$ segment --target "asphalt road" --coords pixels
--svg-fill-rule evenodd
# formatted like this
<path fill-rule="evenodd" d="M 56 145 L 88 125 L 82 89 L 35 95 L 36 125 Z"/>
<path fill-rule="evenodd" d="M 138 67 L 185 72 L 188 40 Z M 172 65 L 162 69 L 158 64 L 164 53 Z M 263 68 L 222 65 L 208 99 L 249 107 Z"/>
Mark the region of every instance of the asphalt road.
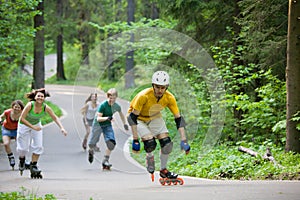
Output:
<path fill-rule="evenodd" d="M 0 191 L 4 192 L 13 191 L 21 191 L 21 188 L 25 188 L 27 193 L 37 194 L 38 196 L 42 196 L 46 194 L 53 194 L 59 199 L 82 200 L 94 199 L 95 200 L 105 200 L 120 199 L 125 200 L 142 199 L 146 200 L 169 199 L 179 199 L 236 200 L 251 200 L 268 199 L 277 200 L 281 199 L 296 200 L 300 199 L 300 181 L 220 181 L 201 179 L 190 177 L 183 177 L 186 184 L 173 186 L 161 186 L 158 181 L 159 175 L 155 173 L 155 181 L 151 182 L 149 175 L 144 168 L 138 164 L 130 157 L 128 147 L 128 138 L 130 138 L 130 133 L 123 130 L 119 117 L 116 117 L 113 125 L 115 129 L 117 140 L 117 147 L 113 152 L 110 160 L 113 165 L 112 171 L 104 171 L 100 168 L 104 150 L 103 137 L 99 145 L 102 151 L 96 154 L 96 159 L 91 165 L 87 160 L 87 153 L 81 147 L 81 140 L 84 134 L 84 129 L 81 116 L 79 110 L 88 94 L 95 91 L 95 88 L 53 85 L 47 85 L 46 89 L 50 91 L 51 97 L 47 99 L 58 105 L 64 110 L 65 114 L 61 120 L 69 134 L 65 137 L 61 134 L 56 124 L 51 124 L 44 127 L 44 141 L 45 153 L 40 157 L 39 165 L 42 170 L 43 179 L 31 179 L 28 170 L 21 176 L 16 168 L 13 172 L 10 168 L 3 147 L 1 147 L 0 154 Z M 127 108 L 128 102 L 119 100 L 122 106 L 124 113 Z M 100 96 L 100 101 L 105 98 L 103 92 L 97 91 Z M 12 145 L 15 152 L 15 141 Z"/>

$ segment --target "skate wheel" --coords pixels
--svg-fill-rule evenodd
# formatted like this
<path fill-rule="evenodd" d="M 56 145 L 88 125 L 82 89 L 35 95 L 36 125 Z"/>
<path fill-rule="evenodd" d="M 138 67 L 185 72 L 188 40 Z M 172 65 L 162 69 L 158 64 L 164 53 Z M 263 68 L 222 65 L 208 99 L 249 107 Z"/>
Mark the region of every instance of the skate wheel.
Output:
<path fill-rule="evenodd" d="M 161 184 L 161 185 L 165 185 L 166 183 L 164 179 L 162 178 L 160 178 L 159 181 Z"/>
<path fill-rule="evenodd" d="M 110 167 L 103 167 L 103 170 L 107 170 L 110 171 Z"/>
<path fill-rule="evenodd" d="M 179 183 L 176 181 L 174 181 L 173 184 L 176 185 Z"/>
<path fill-rule="evenodd" d="M 166 181 L 168 185 L 171 185 L 172 183 L 173 182 L 168 180 Z"/>
<path fill-rule="evenodd" d="M 152 182 L 154 182 L 154 174 L 152 172 L 151 177 Z"/>
<path fill-rule="evenodd" d="M 177 178 L 177 182 L 181 185 L 185 184 L 184 183 L 183 179 L 181 178 Z"/>

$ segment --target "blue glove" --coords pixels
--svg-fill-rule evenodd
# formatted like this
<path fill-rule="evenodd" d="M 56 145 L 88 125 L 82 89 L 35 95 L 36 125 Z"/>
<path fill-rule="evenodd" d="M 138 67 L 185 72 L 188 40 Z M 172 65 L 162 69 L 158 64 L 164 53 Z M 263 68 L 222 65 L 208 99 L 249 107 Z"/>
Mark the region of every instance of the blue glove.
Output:
<path fill-rule="evenodd" d="M 187 142 L 186 140 L 182 140 L 180 144 L 182 151 L 183 149 L 186 153 L 187 155 L 190 151 L 190 146 Z"/>
<path fill-rule="evenodd" d="M 134 139 L 132 143 L 132 150 L 135 152 L 139 152 L 140 150 L 140 143 L 138 139 Z"/>

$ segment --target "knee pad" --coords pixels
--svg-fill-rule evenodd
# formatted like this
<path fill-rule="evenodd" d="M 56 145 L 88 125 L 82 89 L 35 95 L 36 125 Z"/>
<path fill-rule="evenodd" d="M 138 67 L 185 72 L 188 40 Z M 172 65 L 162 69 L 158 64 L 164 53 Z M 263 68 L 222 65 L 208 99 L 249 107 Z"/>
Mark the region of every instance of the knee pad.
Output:
<path fill-rule="evenodd" d="M 116 143 L 115 140 L 108 140 L 106 143 L 108 149 L 111 151 L 115 148 Z"/>
<path fill-rule="evenodd" d="M 148 153 L 149 153 L 155 150 L 157 144 L 154 138 L 151 139 L 143 141 L 144 145 L 144 150 Z"/>
<path fill-rule="evenodd" d="M 170 137 L 165 137 L 167 138 L 163 138 L 159 140 L 161 148 L 161 152 L 164 154 L 170 154 L 172 151 L 173 146 L 173 142 L 171 141 Z"/>

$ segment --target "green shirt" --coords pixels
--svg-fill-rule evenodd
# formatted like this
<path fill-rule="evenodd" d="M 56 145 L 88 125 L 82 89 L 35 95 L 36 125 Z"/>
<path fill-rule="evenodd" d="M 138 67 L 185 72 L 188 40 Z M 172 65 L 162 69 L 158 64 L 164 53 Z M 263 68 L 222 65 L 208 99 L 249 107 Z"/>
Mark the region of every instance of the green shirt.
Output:
<path fill-rule="evenodd" d="M 102 102 L 98 109 L 98 112 L 103 114 L 102 117 L 107 117 L 111 116 L 116 112 L 121 112 L 121 108 L 120 105 L 115 102 L 113 105 L 109 105 L 108 101 L 107 100 L 103 102 Z M 111 121 L 102 121 L 104 122 L 99 122 L 100 126 L 104 126 L 111 125 Z M 95 120 L 97 120 L 97 117 L 95 117 Z"/>
<path fill-rule="evenodd" d="M 38 113 L 34 113 L 34 101 L 31 101 L 31 108 L 27 115 L 25 119 L 30 123 L 33 125 L 38 124 L 41 120 L 42 117 L 46 115 L 45 108 L 46 110 L 46 104 L 43 103 L 43 107 L 42 112 Z M 19 122 L 23 124 L 21 121 Z"/>

